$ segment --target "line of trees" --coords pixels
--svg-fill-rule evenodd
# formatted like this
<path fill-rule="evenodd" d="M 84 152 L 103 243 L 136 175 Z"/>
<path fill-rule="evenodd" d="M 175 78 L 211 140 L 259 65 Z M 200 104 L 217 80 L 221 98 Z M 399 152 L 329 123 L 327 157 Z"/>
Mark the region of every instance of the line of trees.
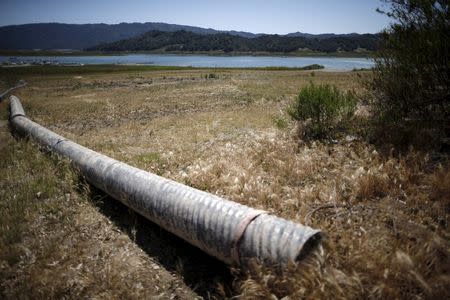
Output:
<path fill-rule="evenodd" d="M 147 51 L 161 49 L 168 51 L 198 51 L 249 52 L 282 52 L 287 53 L 297 51 L 300 49 L 307 49 L 321 52 L 354 51 L 360 48 L 370 51 L 374 51 L 377 47 L 377 43 L 379 39 L 379 35 L 370 34 L 346 36 L 335 36 L 323 39 L 299 37 L 291 37 L 276 35 L 265 35 L 254 38 L 247 38 L 223 33 L 208 35 L 204 35 L 186 31 L 168 32 L 154 31 L 150 31 L 140 36 L 111 43 L 101 44 L 86 50 L 107 51 Z"/>

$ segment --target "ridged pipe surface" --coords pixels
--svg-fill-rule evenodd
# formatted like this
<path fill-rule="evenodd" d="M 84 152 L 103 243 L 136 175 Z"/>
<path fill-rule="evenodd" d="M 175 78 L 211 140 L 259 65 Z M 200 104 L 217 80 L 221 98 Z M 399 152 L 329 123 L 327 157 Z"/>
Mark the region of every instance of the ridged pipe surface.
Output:
<path fill-rule="evenodd" d="M 11 121 L 16 130 L 32 137 L 55 152 L 70 159 L 72 163 L 85 177 L 89 182 L 155 223 L 213 256 L 228 264 L 240 265 L 252 257 L 264 263 L 281 264 L 297 261 L 309 253 L 320 241 L 320 231 L 269 214 L 184 185 L 131 166 L 91 150 L 73 142 L 43 127 L 27 118 L 18 97 L 10 96 Z"/>

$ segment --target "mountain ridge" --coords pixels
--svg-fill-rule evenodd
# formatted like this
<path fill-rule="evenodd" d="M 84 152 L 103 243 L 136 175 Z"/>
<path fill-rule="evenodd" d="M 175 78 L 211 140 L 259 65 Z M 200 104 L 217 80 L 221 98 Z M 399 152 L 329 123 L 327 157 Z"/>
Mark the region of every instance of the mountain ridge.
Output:
<path fill-rule="evenodd" d="M 228 33 L 221 33 L 205 35 L 182 30 L 174 32 L 165 32 L 152 30 L 138 36 L 110 43 L 103 43 L 85 50 L 90 51 L 116 52 L 127 51 L 149 51 L 178 52 L 260 52 L 283 53 L 291 53 L 301 51 L 309 51 L 330 53 L 333 52 L 355 52 L 363 50 L 372 51 L 376 49 L 378 41 L 378 36 L 371 35 L 345 36 L 333 36 L 313 39 L 299 36 L 264 35 L 252 38 L 232 35 Z"/>
<path fill-rule="evenodd" d="M 9 25 L 0 27 L 0 49 L 5 50 L 26 50 L 41 49 L 45 50 L 58 49 L 67 49 L 80 50 L 96 46 L 103 43 L 109 43 L 135 37 L 150 31 L 174 32 L 182 30 L 198 34 L 207 35 L 225 33 L 234 36 L 249 38 L 257 38 L 268 34 L 231 30 L 229 31 L 185 25 L 172 24 L 160 22 L 149 22 L 141 23 L 137 22 L 129 23 L 123 22 L 116 24 L 95 23 L 81 24 L 53 23 L 36 23 L 16 25 Z M 307 38 L 316 39 L 326 38 L 330 35 L 337 37 L 346 35 L 347 34 L 312 34 L 297 32 L 278 36 L 285 36 L 298 37 L 302 35 Z"/>

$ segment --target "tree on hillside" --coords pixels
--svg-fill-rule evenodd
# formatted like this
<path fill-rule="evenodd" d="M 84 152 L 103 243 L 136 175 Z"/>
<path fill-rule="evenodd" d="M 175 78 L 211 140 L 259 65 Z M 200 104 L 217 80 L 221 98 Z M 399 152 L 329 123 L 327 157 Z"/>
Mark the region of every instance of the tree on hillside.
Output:
<path fill-rule="evenodd" d="M 449 77 L 450 63 L 449 59 L 450 47 L 449 6 L 448 0 L 382 0 L 385 4 L 386 10 L 378 11 L 392 18 L 394 22 L 382 34 L 382 41 L 375 60 L 374 76 L 370 83 L 370 87 L 374 91 L 377 116 L 385 123 L 399 127 L 416 122 L 422 122 L 420 126 L 433 124 L 435 130 L 439 127 L 441 133 L 446 130 L 450 119 L 450 102 Z M 448 132 L 444 133 L 448 136 Z"/>

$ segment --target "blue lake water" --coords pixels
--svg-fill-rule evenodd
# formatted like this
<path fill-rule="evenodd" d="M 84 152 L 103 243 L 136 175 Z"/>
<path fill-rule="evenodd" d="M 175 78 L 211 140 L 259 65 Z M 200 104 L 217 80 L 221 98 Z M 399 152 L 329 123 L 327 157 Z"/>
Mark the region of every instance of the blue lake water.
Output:
<path fill-rule="evenodd" d="M 0 56 L 0 63 L 8 61 L 13 61 L 27 63 L 33 63 L 45 61 L 62 64 L 137 64 L 148 65 L 171 66 L 213 67 L 241 68 L 252 67 L 302 67 L 313 64 L 319 64 L 324 66 L 326 70 L 346 71 L 356 68 L 370 68 L 374 65 L 373 60 L 365 58 L 322 57 L 293 57 L 271 56 L 219 56 L 197 55 L 146 54 L 127 54 L 129 55 L 105 56 Z"/>

